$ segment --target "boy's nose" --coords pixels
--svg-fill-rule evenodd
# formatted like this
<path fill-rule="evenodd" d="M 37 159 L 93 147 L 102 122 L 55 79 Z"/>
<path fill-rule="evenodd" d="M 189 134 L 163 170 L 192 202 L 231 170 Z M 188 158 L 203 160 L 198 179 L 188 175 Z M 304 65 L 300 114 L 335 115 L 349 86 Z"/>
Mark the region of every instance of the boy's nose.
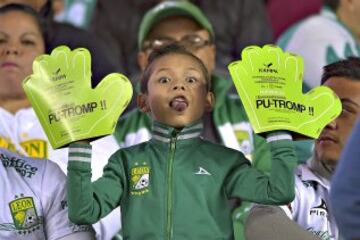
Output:
<path fill-rule="evenodd" d="M 173 90 L 183 90 L 184 92 L 185 89 L 184 85 L 178 84 L 176 84 L 173 88 Z"/>

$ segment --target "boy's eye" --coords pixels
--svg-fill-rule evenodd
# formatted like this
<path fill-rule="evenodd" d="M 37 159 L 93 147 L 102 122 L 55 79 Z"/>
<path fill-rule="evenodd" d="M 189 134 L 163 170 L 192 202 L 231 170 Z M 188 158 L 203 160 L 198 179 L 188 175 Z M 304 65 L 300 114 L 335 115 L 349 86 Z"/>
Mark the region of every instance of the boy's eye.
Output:
<path fill-rule="evenodd" d="M 190 83 L 194 83 L 197 82 L 197 78 L 193 77 L 187 77 L 186 80 L 186 82 Z"/>
<path fill-rule="evenodd" d="M 166 77 L 163 77 L 159 78 L 158 82 L 159 80 L 159 84 L 160 83 L 164 84 L 170 82 L 170 78 Z"/>

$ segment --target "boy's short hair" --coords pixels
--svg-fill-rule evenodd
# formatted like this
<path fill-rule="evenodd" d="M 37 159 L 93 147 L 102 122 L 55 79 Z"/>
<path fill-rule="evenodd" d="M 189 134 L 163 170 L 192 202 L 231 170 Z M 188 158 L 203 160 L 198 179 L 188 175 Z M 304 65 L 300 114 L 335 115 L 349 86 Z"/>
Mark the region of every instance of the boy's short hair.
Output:
<path fill-rule="evenodd" d="M 214 39 L 214 31 L 212 26 L 208 19 L 200 9 L 196 6 L 188 1 L 184 0 L 180 0 L 174 1 L 165 1 L 157 5 L 148 11 L 143 18 L 140 24 L 138 35 L 138 49 L 141 50 L 144 42 L 147 36 L 152 29 L 155 24 L 168 17 L 175 16 L 184 16 L 192 18 L 195 21 L 202 27 L 208 31 L 210 35 L 210 40 L 213 41 Z"/>
<path fill-rule="evenodd" d="M 323 69 L 322 79 L 321 80 L 321 84 L 324 84 L 329 78 L 334 77 L 343 77 L 351 80 L 355 80 L 360 81 L 360 58 L 358 57 L 349 57 L 349 58 L 335 62 L 331 64 L 326 65 Z"/>
<path fill-rule="evenodd" d="M 148 86 L 148 82 L 153 70 L 153 63 L 158 59 L 165 56 L 170 55 L 176 54 L 188 56 L 195 60 L 198 64 L 199 65 L 204 76 L 207 84 L 207 90 L 209 91 L 211 87 L 211 79 L 206 67 L 202 61 L 197 57 L 188 51 L 187 52 L 186 48 L 180 45 L 176 44 L 171 44 L 169 45 L 164 47 L 157 50 L 152 51 L 148 59 L 148 63 L 141 76 L 141 77 L 140 81 L 141 93 L 147 93 L 148 89 L 147 84 Z"/>

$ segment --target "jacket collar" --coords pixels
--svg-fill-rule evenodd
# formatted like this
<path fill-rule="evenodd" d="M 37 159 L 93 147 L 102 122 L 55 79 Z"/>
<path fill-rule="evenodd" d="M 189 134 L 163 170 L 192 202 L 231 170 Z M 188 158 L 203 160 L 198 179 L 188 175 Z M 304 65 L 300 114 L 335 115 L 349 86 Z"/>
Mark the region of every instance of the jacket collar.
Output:
<path fill-rule="evenodd" d="M 152 138 L 154 139 L 165 143 L 169 143 L 174 138 L 178 141 L 199 138 L 201 134 L 203 129 L 203 125 L 201 120 L 196 122 L 195 122 L 186 126 L 180 130 L 177 129 L 156 121 L 154 121 L 152 131 Z"/>

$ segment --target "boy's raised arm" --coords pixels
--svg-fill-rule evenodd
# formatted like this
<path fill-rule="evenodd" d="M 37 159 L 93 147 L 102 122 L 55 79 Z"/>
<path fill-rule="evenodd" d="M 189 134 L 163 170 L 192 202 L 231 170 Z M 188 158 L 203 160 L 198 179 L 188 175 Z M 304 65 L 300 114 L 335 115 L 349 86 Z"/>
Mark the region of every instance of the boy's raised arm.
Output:
<path fill-rule="evenodd" d="M 120 200 L 124 188 L 122 178 L 124 172 L 118 164 L 113 163 L 118 160 L 114 157 L 110 158 L 109 162 L 104 169 L 104 173 L 102 177 L 97 180 L 93 183 L 91 183 L 91 145 L 84 142 L 78 143 L 80 142 L 69 145 L 68 179 L 67 181 L 69 216 L 70 220 L 75 223 L 83 223 L 92 224 L 96 222 L 113 210 L 117 206 L 120 204 Z"/>
<path fill-rule="evenodd" d="M 233 197 L 237 197 L 247 201 L 256 202 L 266 204 L 286 204 L 292 201 L 295 195 L 294 190 L 294 175 L 293 171 L 297 164 L 297 159 L 295 153 L 291 135 L 288 132 L 277 131 L 268 135 L 267 140 L 270 144 L 271 156 L 272 157 L 270 175 L 268 175 L 248 165 L 239 163 L 231 172 L 232 172 L 227 179 L 226 190 L 229 196 Z"/>

